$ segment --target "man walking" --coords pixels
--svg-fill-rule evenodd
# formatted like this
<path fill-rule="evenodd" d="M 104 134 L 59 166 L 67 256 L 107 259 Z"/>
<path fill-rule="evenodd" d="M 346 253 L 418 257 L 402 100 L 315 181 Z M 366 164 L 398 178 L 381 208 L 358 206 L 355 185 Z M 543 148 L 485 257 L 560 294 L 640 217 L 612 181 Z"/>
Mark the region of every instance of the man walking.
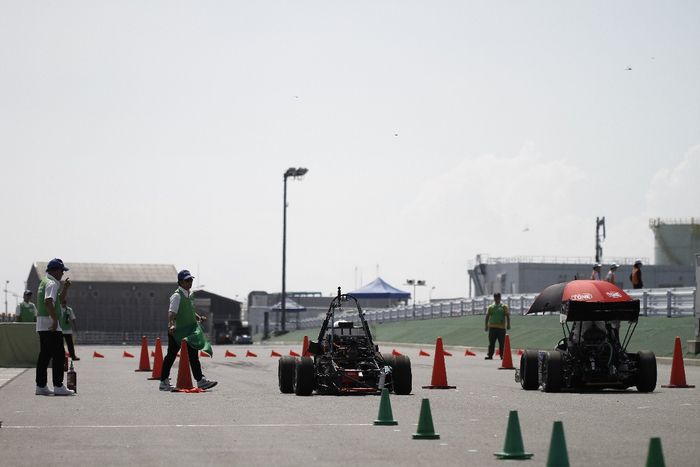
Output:
<path fill-rule="evenodd" d="M 30 301 L 33 295 L 30 290 L 26 290 L 23 297 L 23 301 L 19 303 L 16 310 L 17 318 L 19 322 L 36 322 L 37 312 L 36 306 Z"/>
<path fill-rule="evenodd" d="M 76 317 L 73 310 L 64 299 L 61 304 L 62 310 L 60 324 L 65 342 L 68 348 L 68 351 L 71 359 L 77 361 L 81 360 L 75 355 L 75 351 L 73 337 L 73 332 L 75 328 Z"/>
<path fill-rule="evenodd" d="M 487 355 L 484 359 L 491 360 L 493 356 L 496 340 L 498 340 L 500 357 L 503 358 L 504 347 L 504 342 L 506 333 L 506 329 L 510 330 L 510 314 L 507 305 L 501 303 L 501 293 L 496 293 L 493 295 L 495 303 L 488 307 L 485 319 L 485 329 L 488 333 L 489 343 Z"/>
<path fill-rule="evenodd" d="M 642 261 L 638 259 L 634 263 L 630 277 L 633 289 L 639 289 L 643 288 L 642 273 L 641 267 L 642 265 Z"/>
<path fill-rule="evenodd" d="M 196 332 L 198 325 L 198 321 L 202 321 L 207 318 L 196 314 L 193 297 L 190 291 L 194 278 L 188 270 L 183 270 L 178 273 L 178 287 L 170 298 L 170 304 L 168 312 L 168 348 L 163 363 L 159 390 L 164 391 L 170 391 L 174 389 L 170 382 L 170 371 L 180 347 L 180 342 Z M 187 348 L 190 366 L 198 388 L 207 389 L 217 386 L 218 382 L 207 380 L 202 373 L 198 350 L 188 342 Z"/>
<path fill-rule="evenodd" d="M 74 391 L 68 389 L 63 385 L 64 353 L 62 332 L 58 321 L 61 313 L 60 301 L 65 299 L 67 291 L 71 284 L 67 278 L 61 290 L 61 282 L 64 272 L 68 270 L 61 259 L 55 258 L 48 263 L 46 270 L 47 274 L 40 282 L 37 295 L 37 315 L 36 328 L 40 341 L 40 350 L 36 367 L 36 395 L 52 395 L 60 396 L 73 395 Z M 53 360 L 52 369 L 53 391 L 47 387 L 47 368 L 50 360 Z"/>

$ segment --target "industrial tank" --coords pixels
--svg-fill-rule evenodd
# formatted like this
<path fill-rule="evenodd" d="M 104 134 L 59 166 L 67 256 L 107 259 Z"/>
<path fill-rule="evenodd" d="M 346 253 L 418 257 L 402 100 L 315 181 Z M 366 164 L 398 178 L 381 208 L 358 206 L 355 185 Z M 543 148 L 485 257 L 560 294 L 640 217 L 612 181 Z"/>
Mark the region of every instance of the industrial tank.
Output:
<path fill-rule="evenodd" d="M 649 225 L 655 236 L 655 246 L 654 253 L 656 265 L 670 265 L 695 266 L 695 254 L 700 253 L 700 223 L 700 218 L 693 218 L 680 220 L 674 219 L 665 219 L 657 218 L 649 220 Z"/>

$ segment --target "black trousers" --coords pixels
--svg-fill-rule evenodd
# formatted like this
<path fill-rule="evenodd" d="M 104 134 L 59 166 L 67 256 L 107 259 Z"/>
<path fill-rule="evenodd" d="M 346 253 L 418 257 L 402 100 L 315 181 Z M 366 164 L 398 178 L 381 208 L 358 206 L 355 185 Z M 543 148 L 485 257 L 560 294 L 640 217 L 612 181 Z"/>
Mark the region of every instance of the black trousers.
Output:
<path fill-rule="evenodd" d="M 166 355 L 164 358 L 163 363 L 161 377 L 161 382 L 169 377 L 171 368 L 175 360 L 181 344 L 175 340 L 175 338 L 170 334 L 168 334 L 168 347 Z M 199 359 L 199 354 L 197 350 L 188 345 L 187 346 L 189 361 L 190 365 L 195 381 L 199 381 L 203 376 Z"/>
<path fill-rule="evenodd" d="M 63 334 L 63 337 L 67 345 L 69 354 L 71 359 L 75 359 L 76 358 L 72 334 Z"/>
<path fill-rule="evenodd" d="M 64 375 L 64 362 L 65 356 L 63 344 L 63 335 L 61 331 L 39 331 L 40 347 L 40 351 L 36 366 L 36 385 L 44 388 L 47 384 L 47 372 L 49 361 L 53 359 L 52 368 L 52 377 L 54 387 L 63 385 Z"/>
<path fill-rule="evenodd" d="M 488 357 L 492 357 L 494 353 L 496 340 L 498 341 L 499 346 L 499 350 L 501 358 L 503 357 L 504 348 L 504 342 L 506 333 L 506 329 L 498 328 L 489 328 L 488 334 L 489 340 L 488 352 L 487 353 Z"/>

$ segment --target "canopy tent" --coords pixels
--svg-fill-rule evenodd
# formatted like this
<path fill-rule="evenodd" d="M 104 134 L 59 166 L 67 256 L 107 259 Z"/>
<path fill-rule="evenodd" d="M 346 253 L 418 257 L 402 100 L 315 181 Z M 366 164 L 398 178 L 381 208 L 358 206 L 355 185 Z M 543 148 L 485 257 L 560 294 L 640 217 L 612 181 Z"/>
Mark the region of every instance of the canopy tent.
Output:
<path fill-rule="evenodd" d="M 299 304 L 286 296 L 285 301 L 285 307 L 286 311 L 291 312 L 299 312 L 306 311 L 306 307 Z M 280 311 L 282 308 L 282 303 L 281 301 L 272 306 L 272 311 Z"/>
<path fill-rule="evenodd" d="M 412 296 L 409 292 L 405 292 L 396 288 L 385 282 L 382 278 L 378 277 L 378 278 L 366 285 L 356 290 L 348 293 L 359 299 L 382 299 L 407 300 Z"/>

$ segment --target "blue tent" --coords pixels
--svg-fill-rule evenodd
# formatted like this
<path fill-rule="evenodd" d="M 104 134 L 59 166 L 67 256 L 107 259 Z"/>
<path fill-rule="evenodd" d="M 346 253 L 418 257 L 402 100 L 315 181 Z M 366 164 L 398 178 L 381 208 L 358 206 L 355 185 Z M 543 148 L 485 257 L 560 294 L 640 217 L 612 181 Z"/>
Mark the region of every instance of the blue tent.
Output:
<path fill-rule="evenodd" d="M 382 299 L 407 300 L 410 298 L 411 294 L 398 289 L 392 286 L 379 277 L 378 278 L 366 285 L 350 293 L 352 295 L 359 299 Z"/>

